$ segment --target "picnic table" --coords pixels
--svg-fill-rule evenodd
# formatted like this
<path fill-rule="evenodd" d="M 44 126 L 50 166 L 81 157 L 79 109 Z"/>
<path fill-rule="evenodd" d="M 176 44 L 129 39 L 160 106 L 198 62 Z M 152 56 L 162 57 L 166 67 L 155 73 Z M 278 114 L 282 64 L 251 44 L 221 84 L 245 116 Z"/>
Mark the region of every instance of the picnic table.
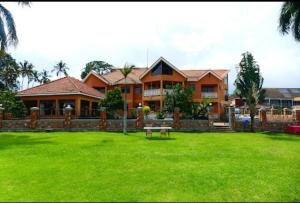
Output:
<path fill-rule="evenodd" d="M 146 137 L 147 135 L 147 130 L 166 130 L 169 137 L 170 132 L 168 131 L 172 129 L 172 127 L 166 127 L 160 126 L 162 127 L 144 127 L 144 130 L 146 130 Z"/>

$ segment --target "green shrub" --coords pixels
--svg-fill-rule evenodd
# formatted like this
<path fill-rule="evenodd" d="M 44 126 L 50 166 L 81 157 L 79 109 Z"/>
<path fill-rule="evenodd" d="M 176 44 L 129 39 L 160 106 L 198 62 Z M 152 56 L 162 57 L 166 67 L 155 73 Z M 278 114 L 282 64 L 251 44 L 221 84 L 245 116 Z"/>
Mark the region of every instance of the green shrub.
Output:
<path fill-rule="evenodd" d="M 135 119 L 137 118 L 137 114 L 136 109 L 132 109 L 130 110 L 130 114 L 129 118 L 134 119 Z"/>
<path fill-rule="evenodd" d="M 0 103 L 4 109 L 5 112 L 12 113 L 13 116 L 19 118 L 24 118 L 26 115 L 26 111 L 27 113 L 26 107 L 22 100 L 18 97 L 16 97 L 16 93 L 12 91 L 8 90 L 6 90 L 0 92 Z"/>
<path fill-rule="evenodd" d="M 146 116 L 148 116 L 151 110 L 149 106 L 145 105 L 143 108 L 143 110 Z"/>
<path fill-rule="evenodd" d="M 156 114 L 156 118 L 159 119 L 164 119 L 165 117 L 165 113 L 163 112 L 159 112 Z"/>

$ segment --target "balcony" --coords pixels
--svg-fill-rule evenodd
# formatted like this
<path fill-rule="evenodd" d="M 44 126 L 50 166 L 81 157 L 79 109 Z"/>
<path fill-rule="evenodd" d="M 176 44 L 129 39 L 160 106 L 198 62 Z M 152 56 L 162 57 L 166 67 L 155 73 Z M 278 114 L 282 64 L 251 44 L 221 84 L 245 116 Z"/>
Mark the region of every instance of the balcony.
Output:
<path fill-rule="evenodd" d="M 144 90 L 144 96 L 159 96 L 160 94 L 160 89 L 151 89 L 147 90 Z"/>
<path fill-rule="evenodd" d="M 144 90 L 144 96 L 158 96 L 162 95 L 160 93 L 160 89 L 147 89 L 149 90 Z M 163 89 L 163 95 L 167 94 L 166 93 L 166 92 L 170 92 L 168 93 L 172 92 L 172 89 Z"/>
<path fill-rule="evenodd" d="M 216 92 L 201 92 L 201 97 L 204 98 L 218 98 L 218 93 Z"/>

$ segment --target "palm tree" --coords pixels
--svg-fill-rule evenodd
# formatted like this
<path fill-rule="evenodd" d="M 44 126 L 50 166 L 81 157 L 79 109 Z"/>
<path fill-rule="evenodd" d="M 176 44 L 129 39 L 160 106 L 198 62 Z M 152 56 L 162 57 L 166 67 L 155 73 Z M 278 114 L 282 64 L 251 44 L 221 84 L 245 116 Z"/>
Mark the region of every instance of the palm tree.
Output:
<path fill-rule="evenodd" d="M 127 77 L 132 71 L 135 66 L 133 65 L 125 64 L 125 65 L 121 71 L 124 77 L 125 81 L 125 93 L 124 104 L 124 108 L 123 125 L 123 131 L 124 135 L 127 135 L 127 86 L 126 81 Z"/>
<path fill-rule="evenodd" d="M 32 74 L 33 69 L 33 65 L 27 61 L 25 60 L 24 62 L 20 62 L 19 64 L 20 68 L 20 75 L 22 78 L 21 86 L 23 90 L 23 86 L 24 78 L 27 77 L 29 78 Z"/>
<path fill-rule="evenodd" d="M 47 70 L 43 69 L 43 70 L 40 74 L 40 78 L 41 76 L 40 81 L 41 84 L 45 84 L 51 81 L 50 80 L 51 75 L 49 75 L 49 72 Z"/>
<path fill-rule="evenodd" d="M 12 45 L 15 46 L 18 44 L 18 39 L 15 24 L 13 17 L 9 10 L 7 10 L 1 3 L 0 5 L 0 48 L 1 52 L 4 52 L 8 46 Z M 25 5 L 30 6 L 30 3 L 28 2 L 19 2 L 19 5 L 20 3 L 23 7 Z"/>
<path fill-rule="evenodd" d="M 238 71 L 237 77 L 234 83 L 235 87 L 236 85 L 235 94 L 237 95 L 241 98 L 245 98 L 246 99 L 246 103 L 250 111 L 251 123 L 251 131 L 253 131 L 254 118 L 256 110 L 256 105 L 260 103 L 264 100 L 264 95 L 265 91 L 262 89 L 263 81 L 263 77 L 261 76 L 259 67 L 251 53 L 247 52 L 242 54 L 242 59 L 238 66 L 239 73 Z"/>
<path fill-rule="evenodd" d="M 61 60 L 60 62 L 55 65 L 51 72 L 55 72 L 56 71 L 57 78 L 60 74 L 65 74 L 63 75 L 68 76 L 67 70 L 69 70 L 69 68 L 68 68 L 66 63 L 65 63 Z"/>
<path fill-rule="evenodd" d="M 32 83 L 33 81 L 32 86 L 33 87 L 35 82 L 41 83 L 40 82 L 40 75 L 37 70 L 33 70 L 32 75 Z"/>
<path fill-rule="evenodd" d="M 279 25 L 278 27 L 280 31 L 283 35 L 287 34 L 291 31 L 293 33 L 294 37 L 297 41 L 300 41 L 300 4 L 298 1 L 294 1 L 294 2 L 289 1 L 282 4 L 281 11 L 279 19 Z"/>

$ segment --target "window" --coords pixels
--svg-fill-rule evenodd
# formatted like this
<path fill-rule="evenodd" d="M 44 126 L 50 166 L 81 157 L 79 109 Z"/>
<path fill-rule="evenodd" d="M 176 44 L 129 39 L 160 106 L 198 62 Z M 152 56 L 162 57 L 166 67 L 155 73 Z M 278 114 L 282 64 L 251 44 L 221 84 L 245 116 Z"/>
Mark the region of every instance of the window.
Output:
<path fill-rule="evenodd" d="M 194 92 L 195 90 L 195 84 L 188 84 L 188 87 L 191 87 Z"/>
<path fill-rule="evenodd" d="M 127 87 L 122 87 L 122 93 L 125 93 L 126 90 L 126 93 L 130 93 L 130 87 L 126 86 Z"/>
<path fill-rule="evenodd" d="M 106 90 L 105 92 L 105 87 L 93 87 L 96 89 L 100 92 L 104 94 L 105 94 Z"/>
<path fill-rule="evenodd" d="M 214 87 L 212 86 L 202 86 L 202 92 L 214 92 Z"/>
<path fill-rule="evenodd" d="M 162 61 L 160 61 L 151 71 L 152 75 L 172 75 L 173 73 L 173 69 L 164 62 Z"/>
<path fill-rule="evenodd" d="M 135 87 L 135 94 L 141 94 L 142 92 L 142 88 L 140 87 Z"/>

